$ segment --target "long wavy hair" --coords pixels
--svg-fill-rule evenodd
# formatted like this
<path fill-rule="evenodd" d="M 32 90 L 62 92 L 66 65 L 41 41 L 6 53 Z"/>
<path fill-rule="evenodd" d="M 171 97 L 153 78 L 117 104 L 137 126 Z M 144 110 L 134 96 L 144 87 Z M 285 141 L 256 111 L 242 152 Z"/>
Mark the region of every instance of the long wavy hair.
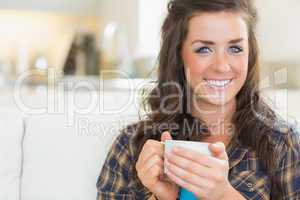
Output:
<path fill-rule="evenodd" d="M 135 155 L 136 161 L 141 150 L 146 140 L 151 139 L 160 140 L 161 133 L 166 130 L 170 131 L 173 138 L 177 139 L 198 141 L 211 134 L 203 121 L 192 116 L 188 108 L 188 90 L 181 53 L 182 46 L 188 32 L 188 22 L 194 15 L 205 12 L 232 12 L 241 14 L 247 25 L 249 38 L 249 51 L 248 72 L 246 80 L 243 86 L 236 96 L 236 111 L 233 116 L 232 122 L 235 130 L 234 139 L 236 139 L 244 146 L 255 150 L 262 164 L 264 170 L 271 178 L 272 198 L 280 198 L 281 191 L 277 184 L 274 176 L 275 162 L 280 150 L 276 149 L 276 145 L 272 143 L 271 139 L 276 119 L 276 115 L 268 105 L 262 100 L 259 89 L 259 50 L 255 33 L 255 29 L 257 21 L 257 13 L 252 0 L 171 0 L 168 4 L 168 13 L 162 26 L 161 41 L 161 47 L 158 60 L 158 78 L 150 92 L 148 92 L 143 102 L 147 112 L 146 117 L 130 127 L 135 129 L 137 150 Z"/>

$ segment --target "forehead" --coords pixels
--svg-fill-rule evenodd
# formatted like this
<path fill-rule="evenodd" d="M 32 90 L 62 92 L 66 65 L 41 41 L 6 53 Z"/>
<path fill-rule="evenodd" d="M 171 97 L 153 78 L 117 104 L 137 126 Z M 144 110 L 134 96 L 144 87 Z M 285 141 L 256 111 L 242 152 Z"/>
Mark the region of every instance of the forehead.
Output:
<path fill-rule="evenodd" d="M 188 27 L 188 31 L 187 40 L 202 39 L 214 41 L 219 41 L 230 40 L 238 38 L 248 38 L 248 30 L 247 25 L 244 19 L 240 13 L 228 12 L 212 12 L 210 13 L 206 13 L 196 14 L 189 20 Z"/>

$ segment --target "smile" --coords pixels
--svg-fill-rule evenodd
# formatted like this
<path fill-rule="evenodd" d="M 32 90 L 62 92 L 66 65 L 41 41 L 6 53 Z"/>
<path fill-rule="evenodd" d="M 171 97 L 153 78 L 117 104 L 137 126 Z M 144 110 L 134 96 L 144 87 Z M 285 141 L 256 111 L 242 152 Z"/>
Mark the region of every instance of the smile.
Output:
<path fill-rule="evenodd" d="M 211 87 L 223 88 L 230 84 L 231 83 L 233 79 L 219 80 L 208 80 L 204 79 L 206 84 Z"/>

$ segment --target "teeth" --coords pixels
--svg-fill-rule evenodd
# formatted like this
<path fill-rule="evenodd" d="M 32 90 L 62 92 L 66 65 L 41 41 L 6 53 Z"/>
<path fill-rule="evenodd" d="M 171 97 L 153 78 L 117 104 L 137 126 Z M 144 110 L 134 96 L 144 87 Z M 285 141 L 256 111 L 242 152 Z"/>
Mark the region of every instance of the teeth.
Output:
<path fill-rule="evenodd" d="M 205 80 L 208 85 L 216 87 L 224 87 L 230 83 L 232 81 L 230 80 Z"/>

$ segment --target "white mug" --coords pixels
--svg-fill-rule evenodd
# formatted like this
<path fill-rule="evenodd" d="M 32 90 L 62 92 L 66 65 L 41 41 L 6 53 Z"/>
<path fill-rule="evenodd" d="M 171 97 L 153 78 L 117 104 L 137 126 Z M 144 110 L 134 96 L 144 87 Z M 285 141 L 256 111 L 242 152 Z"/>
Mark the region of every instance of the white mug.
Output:
<path fill-rule="evenodd" d="M 164 143 L 164 154 L 168 153 L 166 152 L 171 152 L 172 148 L 173 148 L 176 146 L 185 148 L 193 150 L 203 154 L 206 155 L 212 156 L 212 155 L 208 147 L 209 145 L 209 143 L 201 142 L 190 141 L 178 140 L 166 140 Z M 164 173 L 166 173 L 167 172 L 167 168 L 165 167 L 164 168 Z M 163 165 L 165 166 L 167 165 Z"/>

